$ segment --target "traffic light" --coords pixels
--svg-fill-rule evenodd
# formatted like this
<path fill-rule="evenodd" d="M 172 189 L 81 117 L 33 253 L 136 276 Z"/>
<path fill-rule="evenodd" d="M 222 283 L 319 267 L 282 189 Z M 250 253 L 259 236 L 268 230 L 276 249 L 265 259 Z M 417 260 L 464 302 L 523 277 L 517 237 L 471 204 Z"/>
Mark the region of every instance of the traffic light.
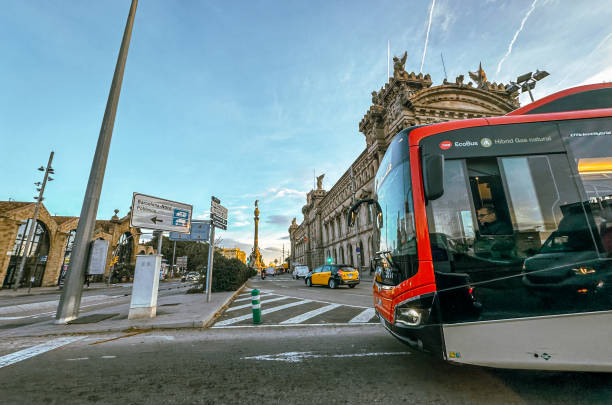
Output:
<path fill-rule="evenodd" d="M 328 257 L 327 259 L 327 263 L 330 264 L 332 264 L 333 259 L 331 258 L 333 257 Z"/>

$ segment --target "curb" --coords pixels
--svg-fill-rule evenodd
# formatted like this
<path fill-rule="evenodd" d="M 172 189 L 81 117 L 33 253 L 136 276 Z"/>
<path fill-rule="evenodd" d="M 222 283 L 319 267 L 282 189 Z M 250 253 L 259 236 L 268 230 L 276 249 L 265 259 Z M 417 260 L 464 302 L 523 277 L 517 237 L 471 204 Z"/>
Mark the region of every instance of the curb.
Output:
<path fill-rule="evenodd" d="M 229 297 L 226 300 L 216 312 L 212 315 L 202 321 L 198 327 L 203 328 L 207 328 L 213 324 L 216 319 L 229 305 L 236 297 L 238 295 L 242 292 L 246 285 L 248 281 L 247 279 L 239 289 L 238 289 Z M 196 321 L 193 325 L 195 326 Z"/>

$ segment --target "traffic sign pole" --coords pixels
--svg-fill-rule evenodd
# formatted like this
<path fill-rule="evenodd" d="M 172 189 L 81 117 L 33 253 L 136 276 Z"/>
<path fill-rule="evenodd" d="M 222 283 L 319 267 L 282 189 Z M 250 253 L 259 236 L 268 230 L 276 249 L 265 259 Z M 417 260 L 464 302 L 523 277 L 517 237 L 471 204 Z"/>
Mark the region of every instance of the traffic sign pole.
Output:
<path fill-rule="evenodd" d="M 206 291 L 207 289 L 207 302 L 211 302 L 211 297 L 212 277 L 213 269 L 214 247 L 214 240 L 215 226 L 211 224 L 210 236 L 209 245 L 209 251 L 207 271 L 206 282 L 207 286 Z"/>

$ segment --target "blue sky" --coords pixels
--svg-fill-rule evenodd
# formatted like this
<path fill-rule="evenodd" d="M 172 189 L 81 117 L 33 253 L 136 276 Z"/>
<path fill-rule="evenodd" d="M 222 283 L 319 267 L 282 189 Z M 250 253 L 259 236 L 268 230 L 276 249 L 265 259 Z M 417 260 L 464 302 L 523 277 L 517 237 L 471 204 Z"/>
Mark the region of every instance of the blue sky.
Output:
<path fill-rule="evenodd" d="M 393 56 L 409 51 L 405 70 L 419 72 L 432 1 L 247 1 L 234 2 L 141 0 L 138 7 L 99 209 L 98 218 L 111 218 L 116 207 L 126 215 L 133 191 L 193 204 L 196 217 L 205 218 L 213 194 L 229 209 L 229 229 L 219 233 L 228 247 L 238 246 L 250 253 L 254 199 L 260 199 L 260 245 L 267 261 L 280 257 L 280 248 L 289 246 L 287 229 L 293 216 L 300 222 L 306 192 L 313 187 L 313 172 L 326 174 L 323 185 L 329 189 L 366 145 L 357 125 L 371 104 L 370 92 L 383 86 L 387 75 L 387 40 Z M 48 185 L 44 203 L 53 215 L 79 215 L 91 164 L 129 6 L 130 0 L 86 1 L 3 0 L 0 18 L 0 76 L 3 89 L 0 98 L 0 200 L 32 201 L 40 174 L 35 168 L 46 164 L 50 150 L 55 150 L 56 180 Z M 434 7 L 423 70 L 439 85 L 444 77 L 440 56 L 443 52 L 449 81 L 482 63 L 490 81 L 506 82 L 527 71 L 543 68 L 552 74 L 535 89 L 536 98 L 579 84 L 612 81 L 612 0 L 563 1 L 559 0 L 465 1 L 437 0 Z"/>

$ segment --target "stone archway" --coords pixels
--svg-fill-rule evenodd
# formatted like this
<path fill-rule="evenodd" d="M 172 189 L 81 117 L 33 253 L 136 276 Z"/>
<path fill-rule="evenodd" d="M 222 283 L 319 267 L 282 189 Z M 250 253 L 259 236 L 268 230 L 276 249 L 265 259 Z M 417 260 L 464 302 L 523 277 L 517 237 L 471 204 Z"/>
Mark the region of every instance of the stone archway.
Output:
<path fill-rule="evenodd" d="M 72 250 L 76 234 L 76 229 L 68 231 L 64 253 L 64 257 L 61 264 L 60 273 L 58 279 L 58 285 L 62 285 L 62 280 L 64 279 L 68 269 Z"/>
<path fill-rule="evenodd" d="M 134 267 L 131 263 L 133 254 L 133 240 L 132 242 L 133 235 L 128 230 L 122 234 L 117 242 L 113 255 L 116 261 L 113 267 L 112 279 L 116 281 L 128 281 L 133 278 L 134 272 Z"/>
<path fill-rule="evenodd" d="M 29 285 L 31 280 L 33 287 L 40 287 L 42 283 L 46 267 L 50 246 L 50 240 L 48 228 L 42 221 L 36 221 L 36 225 L 32 240 L 27 255 L 25 251 L 27 238 L 33 223 L 33 219 L 28 219 L 27 223 L 23 223 L 19 226 L 5 278 L 2 286 L 6 288 L 11 288 L 14 283 L 14 279 L 19 268 L 22 258 L 26 255 L 26 261 L 20 283 L 20 287 L 24 287 Z"/>

